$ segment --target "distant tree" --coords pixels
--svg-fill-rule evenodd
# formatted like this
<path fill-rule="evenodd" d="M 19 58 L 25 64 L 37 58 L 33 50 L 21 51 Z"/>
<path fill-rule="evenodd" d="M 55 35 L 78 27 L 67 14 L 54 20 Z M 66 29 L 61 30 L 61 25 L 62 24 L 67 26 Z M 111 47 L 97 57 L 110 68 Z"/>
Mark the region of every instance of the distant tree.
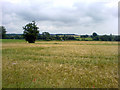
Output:
<path fill-rule="evenodd" d="M 45 36 L 50 36 L 50 33 L 48 32 L 43 32 L 42 35 Z"/>
<path fill-rule="evenodd" d="M 39 34 L 37 38 L 38 40 L 43 39 L 42 35 Z"/>
<path fill-rule="evenodd" d="M 61 39 L 57 34 L 55 38 L 57 40 L 61 40 Z"/>
<path fill-rule="evenodd" d="M 50 39 L 53 40 L 55 40 L 55 38 L 56 40 L 55 35 L 50 35 Z"/>
<path fill-rule="evenodd" d="M 98 36 L 97 33 L 94 32 L 92 35 L 93 37 Z"/>
<path fill-rule="evenodd" d="M 94 41 L 99 41 L 99 36 L 96 36 L 92 38 Z"/>
<path fill-rule="evenodd" d="M 110 35 L 110 41 L 113 41 L 114 39 L 114 37 L 111 33 Z"/>
<path fill-rule="evenodd" d="M 4 39 L 6 36 L 6 32 L 7 32 L 4 26 L 0 26 L 0 38 Z"/>
<path fill-rule="evenodd" d="M 62 38 L 63 40 L 67 40 L 68 38 L 65 34 Z"/>
<path fill-rule="evenodd" d="M 38 28 L 39 29 L 35 23 L 35 21 L 32 21 L 32 23 L 30 23 L 24 26 L 23 28 L 24 30 L 23 35 L 26 41 L 28 41 L 30 43 L 35 43 L 35 41 L 37 38 L 39 34 Z"/>
<path fill-rule="evenodd" d="M 120 36 L 119 35 L 114 37 L 114 41 L 120 41 Z"/>
<path fill-rule="evenodd" d="M 78 40 L 73 36 L 69 36 L 68 39 L 69 40 Z"/>
<path fill-rule="evenodd" d="M 50 37 L 50 33 L 48 32 L 44 32 L 42 33 L 43 39 L 48 41 L 51 40 Z"/>
<path fill-rule="evenodd" d="M 17 35 L 15 35 L 14 38 L 17 39 L 21 39 L 21 36 Z"/>
<path fill-rule="evenodd" d="M 94 32 L 91 37 L 93 37 L 91 38 L 95 41 L 99 41 L 99 37 L 97 33 Z"/>
<path fill-rule="evenodd" d="M 79 37 L 84 38 L 88 38 L 88 35 L 82 35 Z"/>
<path fill-rule="evenodd" d="M 103 41 L 111 41 L 111 37 L 108 35 L 102 35 L 104 36 L 100 36 L 100 40 Z"/>

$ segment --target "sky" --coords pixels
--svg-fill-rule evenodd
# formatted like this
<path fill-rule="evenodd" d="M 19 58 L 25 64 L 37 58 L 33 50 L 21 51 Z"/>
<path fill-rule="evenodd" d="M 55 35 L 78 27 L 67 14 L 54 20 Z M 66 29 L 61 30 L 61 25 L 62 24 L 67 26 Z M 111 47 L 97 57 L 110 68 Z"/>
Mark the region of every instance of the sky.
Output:
<path fill-rule="evenodd" d="M 0 1 L 0 16 L 3 15 L 0 18 L 0 21 L 2 21 L 1 25 L 6 27 L 7 33 L 12 33 L 21 34 L 23 33 L 23 29 L 22 27 L 29 23 L 33 21 L 36 21 L 36 23 L 39 28 L 40 33 L 44 32 L 48 32 L 52 34 L 79 34 L 77 35 L 86 34 L 91 34 L 94 32 L 95 32 L 101 35 L 106 34 L 118 34 L 118 0 L 4 0 Z"/>

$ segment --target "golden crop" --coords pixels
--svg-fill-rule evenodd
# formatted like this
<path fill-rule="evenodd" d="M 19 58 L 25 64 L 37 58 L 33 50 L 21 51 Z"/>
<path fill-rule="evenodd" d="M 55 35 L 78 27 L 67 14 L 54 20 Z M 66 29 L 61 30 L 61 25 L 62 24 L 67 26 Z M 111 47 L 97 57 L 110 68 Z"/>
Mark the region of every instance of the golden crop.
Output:
<path fill-rule="evenodd" d="M 3 56 L 2 54 L 3 70 L 2 74 L 3 76 L 2 81 L 3 87 L 4 88 L 117 88 L 118 86 L 118 43 L 116 42 L 112 42 L 92 41 L 37 41 L 37 42 L 33 44 L 25 43 L 27 42 L 5 43 L 3 42 L 2 50 Z"/>

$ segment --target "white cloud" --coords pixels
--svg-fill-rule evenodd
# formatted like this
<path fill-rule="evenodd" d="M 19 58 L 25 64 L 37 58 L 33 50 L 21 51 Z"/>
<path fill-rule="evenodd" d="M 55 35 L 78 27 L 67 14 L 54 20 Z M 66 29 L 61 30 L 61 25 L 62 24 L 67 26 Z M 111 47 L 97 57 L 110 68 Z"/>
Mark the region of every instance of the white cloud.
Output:
<path fill-rule="evenodd" d="M 10 33 L 21 33 L 23 32 L 22 27 L 33 20 L 37 21 L 37 23 L 40 28 L 40 32 L 43 31 L 47 31 L 51 33 L 72 33 L 83 34 L 85 33 L 90 34 L 95 31 L 101 34 L 107 33 L 108 34 L 112 33 L 113 34 L 117 34 L 117 29 L 118 25 L 117 20 L 118 16 L 117 15 L 117 0 L 63 0 L 65 1 L 59 0 L 5 0 L 2 2 L 3 6 L 3 12 L 2 10 L 3 16 L 3 24 L 6 28 L 9 34 Z"/>

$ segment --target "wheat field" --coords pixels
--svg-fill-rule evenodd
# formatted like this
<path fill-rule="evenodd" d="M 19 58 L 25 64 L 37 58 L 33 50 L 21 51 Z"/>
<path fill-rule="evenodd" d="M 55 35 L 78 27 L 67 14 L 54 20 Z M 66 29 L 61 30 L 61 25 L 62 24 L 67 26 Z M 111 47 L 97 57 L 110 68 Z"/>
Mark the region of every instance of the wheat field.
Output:
<path fill-rule="evenodd" d="M 36 43 L 30 44 L 26 42 L 23 40 L 3 40 L 2 47 L 2 87 L 5 88 L 118 88 L 118 42 L 113 42 L 93 41 L 36 41 Z"/>

